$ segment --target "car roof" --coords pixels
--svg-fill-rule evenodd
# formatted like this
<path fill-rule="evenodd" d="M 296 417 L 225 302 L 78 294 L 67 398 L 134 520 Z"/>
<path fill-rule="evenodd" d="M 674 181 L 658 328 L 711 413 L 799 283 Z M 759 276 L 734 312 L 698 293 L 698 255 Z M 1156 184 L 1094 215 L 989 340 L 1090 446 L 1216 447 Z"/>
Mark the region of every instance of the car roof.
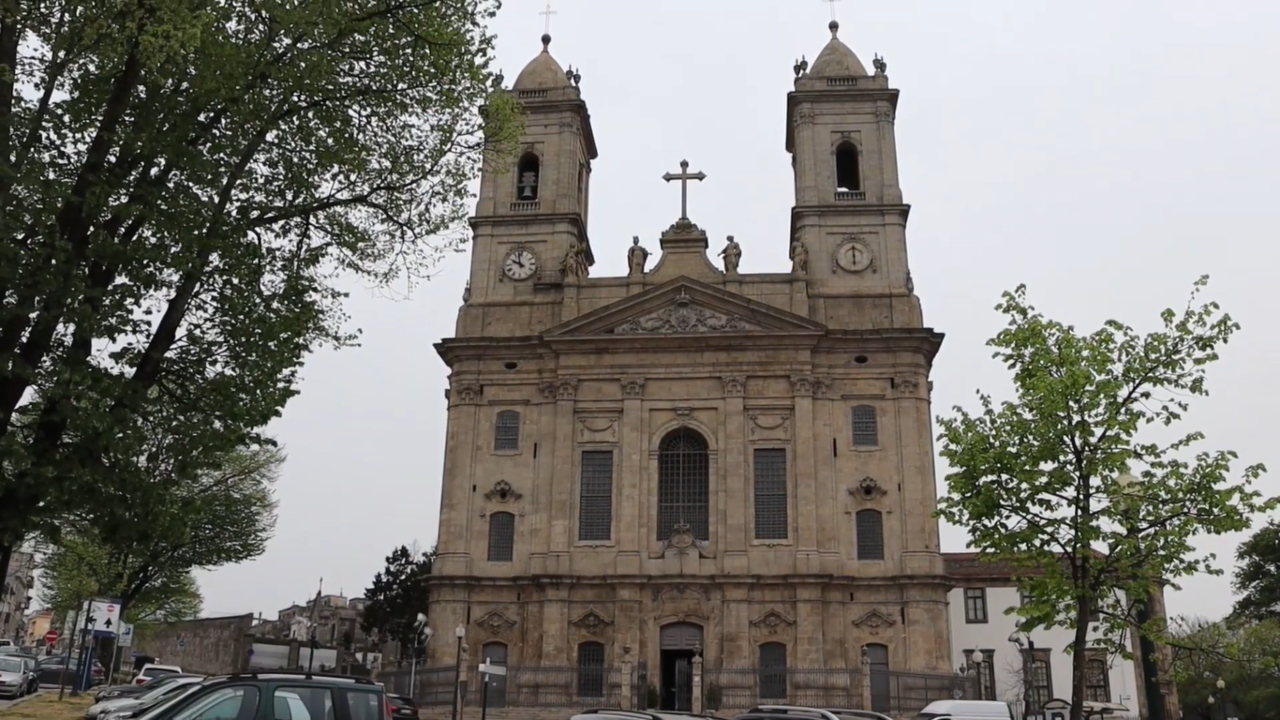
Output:
<path fill-rule="evenodd" d="M 286 681 L 292 684 L 300 682 L 313 682 L 321 684 L 348 684 L 358 686 L 362 690 L 376 689 L 382 691 L 383 685 L 369 678 L 347 675 L 281 670 L 272 670 L 214 676 L 207 679 L 211 682 L 224 682 L 248 680 L 268 681 L 269 682 Z"/>

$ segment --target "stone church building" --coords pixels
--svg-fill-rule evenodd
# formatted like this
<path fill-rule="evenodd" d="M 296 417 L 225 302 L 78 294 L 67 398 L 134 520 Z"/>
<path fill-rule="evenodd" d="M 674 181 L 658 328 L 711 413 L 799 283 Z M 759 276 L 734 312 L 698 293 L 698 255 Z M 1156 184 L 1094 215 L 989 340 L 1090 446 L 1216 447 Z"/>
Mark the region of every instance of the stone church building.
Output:
<path fill-rule="evenodd" d="M 577 79 L 550 55 L 550 37 L 509 89 L 527 112 L 523 149 L 502 172 L 486 169 L 474 218 L 470 281 L 454 334 L 436 347 L 451 371 L 441 516 L 427 666 L 453 666 L 456 627 L 463 626 L 472 663 L 484 656 L 515 666 L 569 667 L 639 661 L 665 676 L 698 651 L 708 668 L 871 668 L 950 674 L 948 590 L 936 519 L 929 372 L 944 336 L 926 326 L 910 274 L 905 231 L 909 212 L 899 185 L 894 122 L 898 97 L 877 57 L 870 73 L 831 23 L 831 39 L 813 62 L 796 65 L 794 88 L 785 99 L 795 193 L 790 236 L 761 240 L 790 255 L 790 266 L 757 275 L 737 272 L 741 250 L 733 239 L 715 241 L 682 210 L 650 259 L 642 245 L 588 238 L 590 182 L 598 145 Z M 600 252 L 628 254 L 629 274 L 597 278 L 590 270 Z M 666 179 L 683 185 L 700 177 L 684 164 Z"/>

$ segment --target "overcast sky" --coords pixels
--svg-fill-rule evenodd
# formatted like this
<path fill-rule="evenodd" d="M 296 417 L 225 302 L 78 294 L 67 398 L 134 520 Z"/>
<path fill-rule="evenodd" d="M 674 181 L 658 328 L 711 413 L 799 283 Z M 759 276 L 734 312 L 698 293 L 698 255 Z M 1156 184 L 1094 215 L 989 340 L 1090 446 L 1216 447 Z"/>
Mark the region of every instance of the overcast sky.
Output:
<path fill-rule="evenodd" d="M 1111 316 L 1150 329 L 1164 306 L 1181 305 L 1198 274 L 1212 275 L 1209 293 L 1244 325 L 1209 378 L 1212 397 L 1196 405 L 1187 423 L 1208 433 L 1207 447 L 1236 449 L 1244 462 L 1277 462 L 1274 413 L 1280 402 L 1276 379 L 1279 252 L 1276 241 L 1280 157 L 1279 4 L 1271 0 L 1192 1 L 847 0 L 837 3 L 843 38 L 870 68 L 874 52 L 886 57 L 891 85 L 902 91 L 896 123 L 902 189 L 913 208 L 907 233 L 913 276 L 928 324 L 948 335 L 933 370 L 935 414 L 973 403 L 976 388 L 1005 394 L 1008 375 L 983 344 L 1003 323 L 992 309 L 1002 291 L 1026 282 L 1035 303 L 1051 316 L 1090 330 Z M 601 156 L 593 165 L 590 233 L 598 276 L 625 274 L 625 250 L 634 234 L 656 251 L 658 234 L 679 216 L 679 189 L 660 180 L 684 158 L 709 178 L 690 190 L 690 216 L 715 239 L 733 233 L 743 246 L 742 272 L 786 272 L 793 185 L 784 136 L 786 98 L 797 57 L 814 58 L 829 38 L 830 10 L 824 0 L 558 0 L 552 27 L 554 57 L 580 70 Z M 274 612 L 314 594 L 320 576 L 326 591 L 360 595 L 393 547 L 417 540 L 428 548 L 436 540 L 445 417 L 446 370 L 431 345 L 452 334 L 470 254 L 449 257 L 435 280 L 400 301 L 357 287 L 346 307 L 364 332 L 363 347 L 314 355 L 306 366 L 302 390 L 273 429 L 290 454 L 281 482 L 278 533 L 261 559 L 201 576 L 207 613 Z M 499 63 L 509 83 L 540 49 L 543 1 L 508 0 L 496 21 Z M 1229 578 L 1190 581 L 1168 599 L 1171 612 L 1217 616 L 1230 609 Z M 1239 536 L 1203 540 L 1228 569 Z M 944 550 L 963 550 L 965 532 L 944 526 Z M 1276 494 L 1274 476 L 1262 488 Z"/>

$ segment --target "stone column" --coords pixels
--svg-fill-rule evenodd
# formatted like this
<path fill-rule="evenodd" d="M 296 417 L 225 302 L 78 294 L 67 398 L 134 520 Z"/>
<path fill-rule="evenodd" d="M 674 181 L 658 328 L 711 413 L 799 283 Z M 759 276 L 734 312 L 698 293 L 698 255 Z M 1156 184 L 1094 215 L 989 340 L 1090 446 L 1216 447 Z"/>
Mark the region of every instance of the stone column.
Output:
<path fill-rule="evenodd" d="M 554 466 L 552 470 L 551 495 L 550 505 L 551 545 L 547 566 L 550 572 L 563 574 L 569 572 L 570 527 L 571 523 L 572 495 L 575 485 L 573 473 L 576 466 L 574 448 L 574 411 L 578 379 L 562 378 L 556 381 L 557 398 L 555 414 L 555 435 Z"/>
<path fill-rule="evenodd" d="M 702 713 L 704 700 L 703 695 L 703 659 L 701 653 L 695 650 L 695 655 L 692 661 L 692 713 L 697 714 Z"/>
<path fill-rule="evenodd" d="M 821 443 L 822 439 L 813 437 L 813 405 L 814 377 L 807 375 L 791 376 L 794 398 L 795 428 L 793 448 L 795 475 L 795 501 L 798 530 L 797 535 L 797 573 L 815 573 L 820 571 L 817 550 L 817 497 L 815 493 L 816 475 L 814 457 L 816 443 Z"/>
<path fill-rule="evenodd" d="M 752 490 L 748 476 L 747 454 L 749 450 L 746 434 L 744 400 L 746 377 L 740 375 L 722 376 L 725 399 L 725 411 L 724 420 L 726 429 L 724 446 L 726 493 L 724 553 L 723 571 L 730 574 L 745 574 L 749 572 L 747 548 L 750 523 L 747 522 L 747 494 Z"/>
<path fill-rule="evenodd" d="M 802 104 L 796 111 L 793 119 L 796 166 L 794 170 L 796 176 L 798 204 L 803 205 L 818 204 L 818 182 L 814 155 L 821 151 L 815 145 L 813 124 L 815 115 L 810 106 Z M 826 198 L 827 203 L 831 202 L 833 195 Z"/>
<path fill-rule="evenodd" d="M 895 110 L 885 102 L 877 111 L 881 157 L 880 165 L 882 170 L 884 203 L 888 204 L 898 204 L 902 202 L 902 192 L 899 186 L 899 181 L 897 163 L 896 142 L 894 128 Z"/>
<path fill-rule="evenodd" d="M 446 435 L 445 461 L 443 471 L 444 500 L 442 504 L 436 572 L 442 575 L 465 575 L 470 573 L 470 526 L 472 505 L 471 480 L 478 416 L 478 405 L 481 399 L 482 387 L 477 382 L 453 380 L 448 395 L 450 404 Z"/>
<path fill-rule="evenodd" d="M 631 655 L 632 647 L 625 643 L 622 647 L 622 659 L 619 664 L 620 678 L 620 705 L 622 709 L 630 711 L 633 707 L 633 678 L 634 664 Z"/>
<path fill-rule="evenodd" d="M 648 523 L 637 523 L 635 517 L 629 513 L 636 510 L 630 503 L 644 504 L 637 502 L 642 493 L 641 479 L 644 471 L 646 455 L 643 438 L 643 396 L 645 381 L 643 377 L 627 377 L 621 379 L 623 402 L 623 407 L 620 450 L 621 456 L 617 464 L 619 476 L 617 484 L 619 491 L 615 493 L 616 519 L 615 526 L 618 530 L 617 559 L 616 571 L 622 575 L 635 575 L 640 573 L 644 539 L 641 531 Z"/>

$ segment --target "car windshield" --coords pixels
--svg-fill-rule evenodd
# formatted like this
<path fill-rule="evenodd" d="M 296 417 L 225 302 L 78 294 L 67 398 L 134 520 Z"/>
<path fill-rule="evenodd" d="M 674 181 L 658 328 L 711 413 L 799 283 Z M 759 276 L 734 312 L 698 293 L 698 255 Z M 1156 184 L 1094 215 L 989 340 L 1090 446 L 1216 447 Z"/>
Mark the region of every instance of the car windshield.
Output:
<path fill-rule="evenodd" d="M 157 699 L 159 699 L 190 685 L 192 683 L 184 683 L 174 682 L 165 684 L 148 691 L 140 696 L 139 700 L 144 703 L 148 703 Z"/>
<path fill-rule="evenodd" d="M 15 658 L 0 656 L 0 672 L 4 672 L 19 673 L 23 672 L 23 661 L 17 658 Z"/>
<path fill-rule="evenodd" d="M 143 703 L 142 714 L 136 715 L 132 720 L 150 720 L 161 716 L 190 693 L 194 692 L 205 684 L 205 682 L 193 682 L 171 686 L 181 688 L 182 691 L 162 696 L 158 701 L 150 703 Z"/>
<path fill-rule="evenodd" d="M 180 672 L 176 669 L 154 666 L 146 669 L 143 673 L 145 675 L 153 678 L 166 675 L 178 674 Z"/>

